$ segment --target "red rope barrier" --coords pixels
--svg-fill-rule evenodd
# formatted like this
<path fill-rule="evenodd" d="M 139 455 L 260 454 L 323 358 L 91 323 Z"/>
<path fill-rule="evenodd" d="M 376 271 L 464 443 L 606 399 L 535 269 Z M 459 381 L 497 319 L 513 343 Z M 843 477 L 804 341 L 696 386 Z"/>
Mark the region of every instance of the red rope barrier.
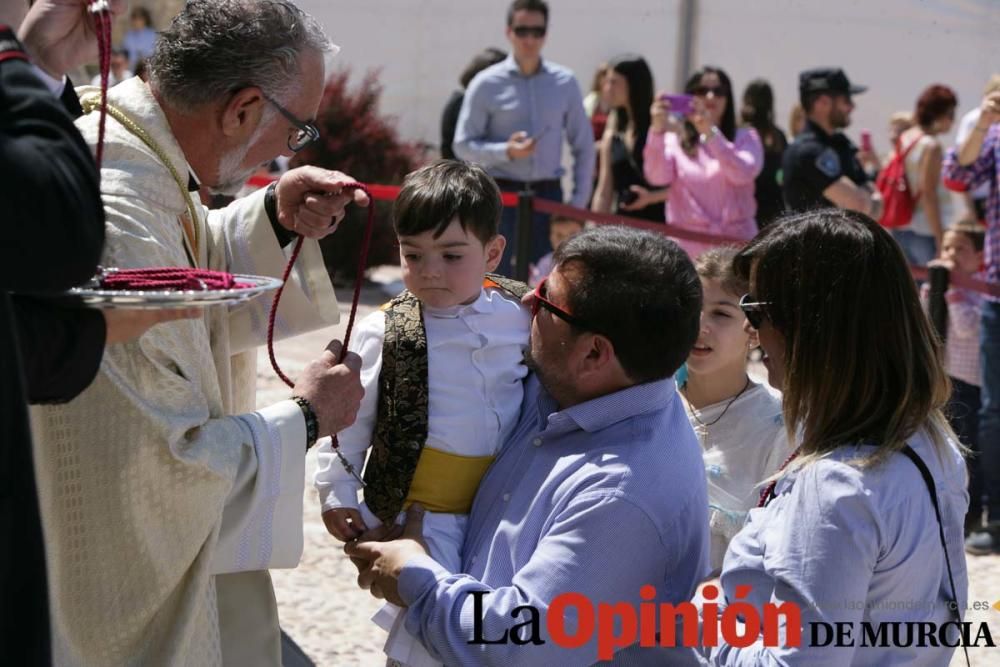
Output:
<path fill-rule="evenodd" d="M 669 236 L 698 242 L 721 245 L 744 245 L 748 240 L 722 235 L 717 235 L 689 230 L 666 223 L 657 223 L 642 219 L 625 216 L 595 212 L 535 197 L 533 201 L 534 209 L 543 212 L 601 224 L 619 224 L 664 234 Z M 988 295 L 1000 300 L 1000 285 L 979 280 L 955 273 L 950 276 L 950 285 Z M 374 201 L 392 201 L 397 197 L 400 190 L 400 186 L 369 184 L 366 191 Z M 249 185 L 263 187 L 278 178 L 270 176 L 253 176 L 248 181 Z M 516 206 L 518 202 L 518 193 L 501 192 L 503 206 Z M 927 280 L 927 267 L 910 265 L 910 272 L 918 280 Z M 374 215 L 369 209 L 369 216 Z"/>

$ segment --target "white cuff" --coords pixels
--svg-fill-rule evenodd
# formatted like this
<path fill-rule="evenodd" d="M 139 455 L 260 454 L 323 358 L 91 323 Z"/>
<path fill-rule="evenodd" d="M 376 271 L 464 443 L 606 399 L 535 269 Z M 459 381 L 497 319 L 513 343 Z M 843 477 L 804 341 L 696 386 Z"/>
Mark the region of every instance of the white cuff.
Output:
<path fill-rule="evenodd" d="M 58 79 L 53 77 L 32 62 L 32 67 L 38 77 L 53 94 L 57 98 L 61 97 L 65 89 L 67 79 L 65 75 Z"/>
<path fill-rule="evenodd" d="M 339 481 L 328 487 L 323 488 L 319 490 L 322 505 L 320 510 L 324 513 L 330 509 L 341 508 L 359 509 L 358 492 L 362 488 L 360 484 L 353 480 L 351 481 Z M 336 458 L 331 465 L 341 465 L 339 458 Z"/>

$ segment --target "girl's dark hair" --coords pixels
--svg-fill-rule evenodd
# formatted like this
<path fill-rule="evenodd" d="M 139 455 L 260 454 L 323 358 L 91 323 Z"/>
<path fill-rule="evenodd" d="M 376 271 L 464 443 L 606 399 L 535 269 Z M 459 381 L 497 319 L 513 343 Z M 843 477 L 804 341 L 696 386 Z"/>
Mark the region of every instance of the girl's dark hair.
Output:
<path fill-rule="evenodd" d="M 774 122 L 774 100 L 772 88 L 768 81 L 761 79 L 755 79 L 748 84 L 743 94 L 741 110 L 741 119 L 743 124 L 756 130 L 764 146 L 768 149 L 778 151 L 783 150 L 788 143 Z"/>
<path fill-rule="evenodd" d="M 925 128 L 931 125 L 938 119 L 949 114 L 953 114 L 958 102 L 957 96 L 951 88 L 938 84 L 927 87 L 921 94 L 916 103 L 914 114 L 917 124 Z"/>
<path fill-rule="evenodd" d="M 506 52 L 496 48 L 490 47 L 477 54 L 466 66 L 462 72 L 459 80 L 462 88 L 467 88 L 471 81 L 478 73 L 491 66 L 505 59 L 507 55 Z"/>
<path fill-rule="evenodd" d="M 629 105 L 632 112 L 631 120 L 634 124 L 635 143 L 633 153 L 637 165 L 642 163 L 642 157 L 647 134 L 650 124 L 650 109 L 653 99 L 654 84 L 652 74 L 647 62 L 641 56 L 634 54 L 623 54 L 609 61 L 609 68 L 626 79 L 628 86 Z M 625 132 L 630 118 L 628 110 L 619 106 L 614 113 L 614 131 Z"/>
<path fill-rule="evenodd" d="M 919 430 L 925 429 L 939 448 L 950 431 L 940 411 L 948 399 L 950 388 L 941 360 L 939 344 L 923 312 L 913 280 L 900 247 L 886 230 L 861 213 L 838 209 L 824 209 L 788 216 L 768 226 L 738 254 L 733 263 L 738 275 L 749 280 L 754 300 L 766 303 L 766 319 L 785 339 L 784 415 L 789 434 L 800 433 L 802 466 L 843 445 L 867 443 L 878 446 L 875 454 L 861 460 L 863 465 L 879 462 L 898 450 Z"/>
<path fill-rule="evenodd" d="M 480 166 L 456 160 L 440 160 L 408 174 L 404 180 L 400 192 L 393 205 L 393 225 L 397 236 L 414 236 L 433 229 L 435 239 L 439 237 L 457 216 L 463 230 L 469 231 L 484 244 L 497 235 L 502 207 L 500 191 L 495 181 Z"/>
<path fill-rule="evenodd" d="M 688 80 L 685 87 L 685 92 L 692 95 L 694 90 L 700 86 L 702 77 L 707 74 L 714 74 L 718 77 L 727 101 L 719 129 L 729 141 L 733 141 L 736 133 L 735 106 L 731 81 L 725 71 L 720 68 L 712 66 L 704 66 L 693 74 Z M 698 132 L 690 122 L 685 122 L 685 136 L 683 142 L 684 148 L 691 148 L 697 145 L 699 140 Z"/>
<path fill-rule="evenodd" d="M 738 299 L 749 291 L 749 284 L 746 278 L 736 273 L 733 261 L 739 252 L 739 248 L 732 246 L 722 246 L 709 249 L 700 254 L 695 261 L 695 267 L 700 279 L 717 281 L 725 292 L 734 296 Z"/>

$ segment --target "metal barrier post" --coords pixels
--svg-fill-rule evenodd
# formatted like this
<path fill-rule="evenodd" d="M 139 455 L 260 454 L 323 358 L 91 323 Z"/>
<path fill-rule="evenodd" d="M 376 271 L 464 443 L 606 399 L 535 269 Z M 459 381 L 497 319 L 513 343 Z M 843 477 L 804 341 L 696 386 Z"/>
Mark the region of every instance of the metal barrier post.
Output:
<path fill-rule="evenodd" d="M 513 270 L 515 279 L 527 283 L 529 276 L 529 259 L 531 255 L 532 245 L 533 199 L 534 194 L 531 190 L 523 190 L 518 193 L 516 240 L 516 252 Z"/>
<path fill-rule="evenodd" d="M 933 266 L 928 268 L 929 296 L 929 318 L 941 341 L 947 341 L 947 318 L 948 314 L 945 294 L 949 286 L 950 276 L 948 269 L 943 266 Z"/>

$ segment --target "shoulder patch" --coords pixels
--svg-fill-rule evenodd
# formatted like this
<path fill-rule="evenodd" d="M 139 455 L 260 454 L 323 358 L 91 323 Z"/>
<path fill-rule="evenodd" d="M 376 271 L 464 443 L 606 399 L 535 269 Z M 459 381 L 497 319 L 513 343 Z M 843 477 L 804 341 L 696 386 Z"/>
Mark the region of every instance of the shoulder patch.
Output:
<path fill-rule="evenodd" d="M 836 178 L 842 174 L 842 168 L 839 156 L 833 148 L 827 147 L 817 157 L 815 161 L 815 165 L 818 170 L 829 178 Z"/>

